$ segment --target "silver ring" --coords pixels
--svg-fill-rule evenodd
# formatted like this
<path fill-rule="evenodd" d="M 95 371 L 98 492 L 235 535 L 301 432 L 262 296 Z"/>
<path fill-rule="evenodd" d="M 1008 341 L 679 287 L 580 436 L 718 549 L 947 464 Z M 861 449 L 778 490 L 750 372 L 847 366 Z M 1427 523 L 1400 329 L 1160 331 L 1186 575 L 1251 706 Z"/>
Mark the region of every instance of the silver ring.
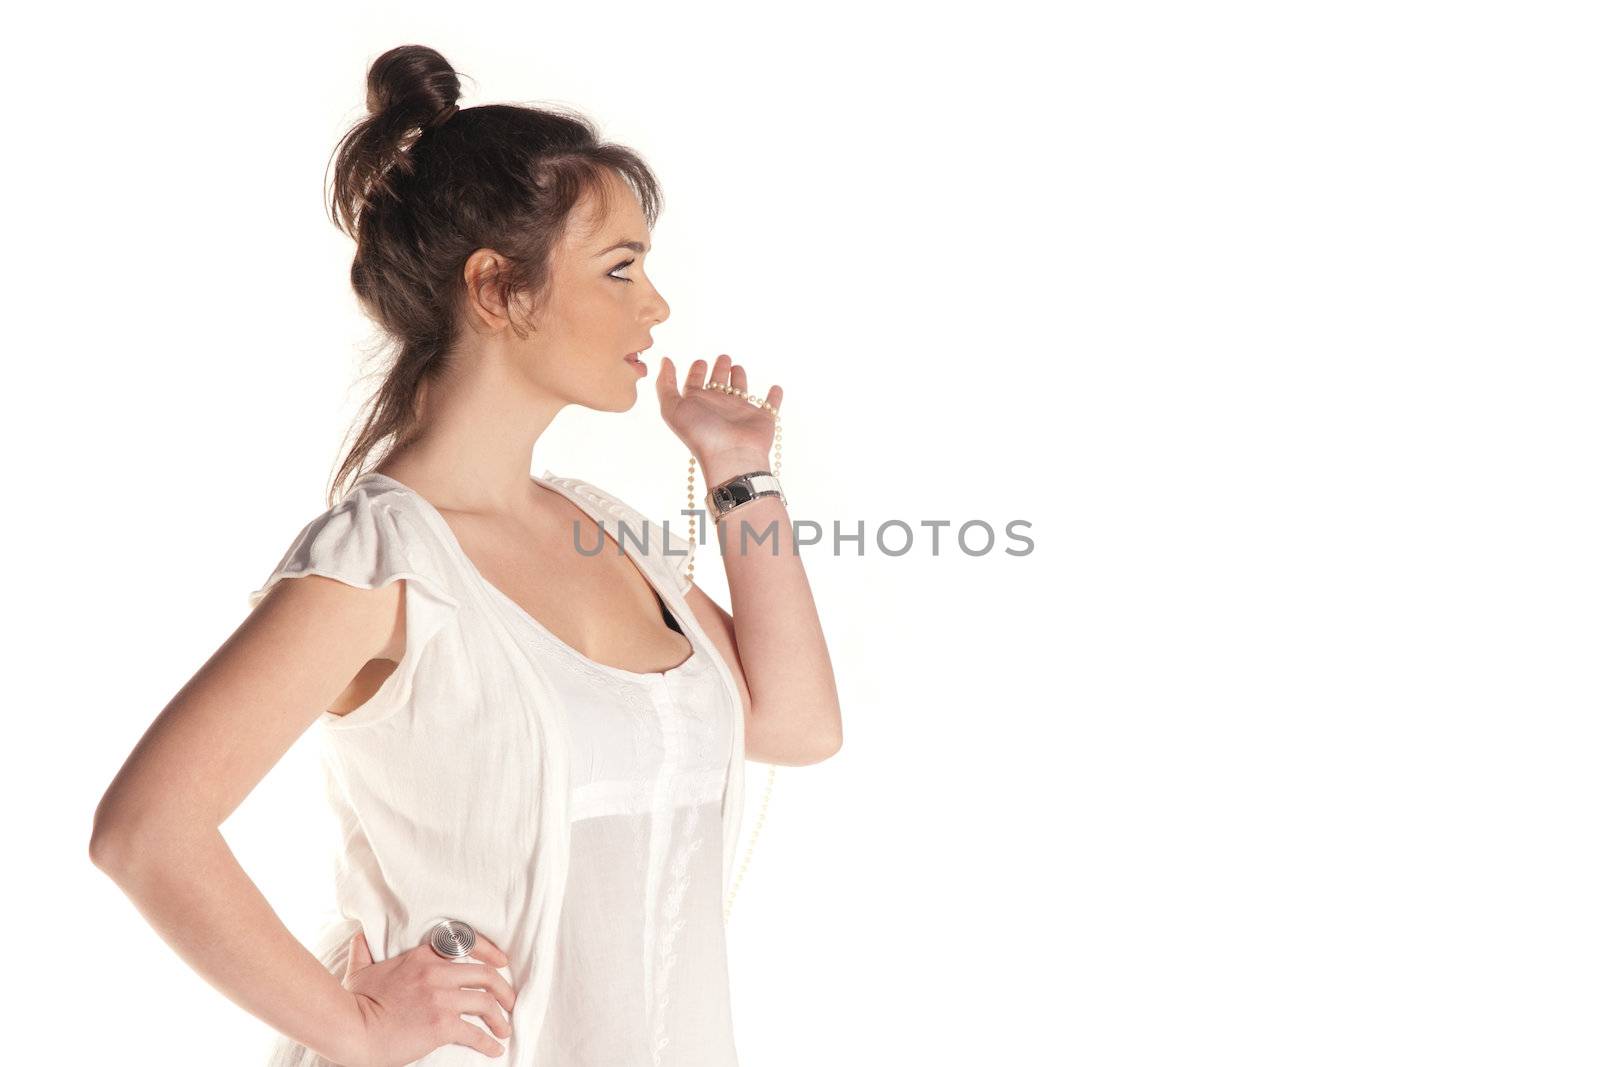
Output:
<path fill-rule="evenodd" d="M 438 923 L 432 928 L 429 939 L 430 945 L 436 954 L 447 960 L 455 961 L 471 954 L 477 939 L 473 926 L 461 920 L 447 919 Z"/>

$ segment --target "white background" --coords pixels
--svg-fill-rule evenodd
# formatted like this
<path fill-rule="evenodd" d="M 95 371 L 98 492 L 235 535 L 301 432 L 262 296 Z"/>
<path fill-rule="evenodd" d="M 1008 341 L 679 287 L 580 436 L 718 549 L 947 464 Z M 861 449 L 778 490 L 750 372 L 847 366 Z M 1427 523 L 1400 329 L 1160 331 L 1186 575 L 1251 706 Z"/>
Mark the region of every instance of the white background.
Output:
<path fill-rule="evenodd" d="M 650 273 L 674 309 L 651 356 L 739 358 L 757 391 L 785 386 L 783 477 L 794 517 L 822 521 L 1029 520 L 1032 554 L 967 556 L 919 537 L 910 552 L 807 556 L 844 702 L 845 749 L 816 767 L 783 769 L 729 928 L 737 1042 L 744 1065 L 1593 1064 L 1599 1054 L 1595 838 L 1597 43 L 1577 4 L 1113 4 L 1074 6 L 502 4 L 45 7 L 8 47 L 6 500 L 9 759 L 10 1062 L 258 1063 L 269 1032 L 185 967 L 86 855 L 95 803 L 148 723 L 243 618 L 251 591 L 313 515 L 361 393 L 359 355 L 373 337 L 347 286 L 351 244 L 323 216 L 323 172 L 338 137 L 362 115 L 365 67 L 389 46 L 428 43 L 468 76 L 463 102 L 568 103 L 648 158 L 667 188 Z M 229 844 L 292 931 L 309 939 L 331 903 L 332 831 L 308 734 L 223 826 Z M 599 483 L 653 516 L 679 507 L 688 455 L 659 419 L 650 379 L 626 414 L 568 409 L 535 448 L 534 467 Z M 723 575 L 703 557 L 696 577 L 726 605 Z M 747 834 L 767 775 L 749 764 Z"/>

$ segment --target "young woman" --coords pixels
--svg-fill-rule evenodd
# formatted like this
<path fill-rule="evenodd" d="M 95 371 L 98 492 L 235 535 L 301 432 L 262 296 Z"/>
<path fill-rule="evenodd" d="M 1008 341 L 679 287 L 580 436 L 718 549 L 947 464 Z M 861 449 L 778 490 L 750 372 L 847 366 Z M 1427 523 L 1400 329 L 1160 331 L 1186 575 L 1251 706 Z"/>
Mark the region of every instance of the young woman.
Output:
<path fill-rule="evenodd" d="M 662 417 L 700 465 L 707 487 L 729 483 L 744 496 L 708 502 L 737 615 L 728 614 L 691 582 L 689 543 L 587 481 L 529 474 L 538 437 L 566 405 L 621 412 L 634 404 L 651 331 L 670 311 L 643 271 L 660 197 L 653 174 L 632 150 L 602 142 L 581 116 L 506 104 L 457 110 L 458 76 L 435 50 L 407 45 L 380 56 L 367 75 L 369 112 L 337 150 L 332 213 L 357 242 L 351 280 L 364 308 L 392 339 L 395 355 L 323 512 L 304 527 L 251 601 L 255 609 L 153 723 L 109 788 L 97 812 L 91 853 L 176 951 L 218 989 L 281 1033 L 273 1064 L 470 1064 L 495 1055 L 515 1065 L 735 1065 L 723 920 L 742 803 L 743 759 L 793 767 L 827 759 L 843 743 L 839 704 L 820 622 L 769 463 L 781 390 L 750 404 L 745 369 L 724 355 L 690 364 L 682 392 L 665 357 L 654 388 Z M 310 952 L 291 936 L 229 851 L 217 827 L 313 721 L 323 726 L 330 797 L 345 830 L 336 883 L 340 919 Z"/>

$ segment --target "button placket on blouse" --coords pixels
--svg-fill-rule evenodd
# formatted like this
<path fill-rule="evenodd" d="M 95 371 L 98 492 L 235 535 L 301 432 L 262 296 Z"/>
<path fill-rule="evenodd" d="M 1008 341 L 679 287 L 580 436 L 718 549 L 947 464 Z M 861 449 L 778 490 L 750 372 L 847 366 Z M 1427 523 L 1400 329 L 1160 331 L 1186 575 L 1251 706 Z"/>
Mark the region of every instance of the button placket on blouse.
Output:
<path fill-rule="evenodd" d="M 686 883 L 687 853 L 671 864 L 668 859 L 678 807 L 674 793 L 678 769 L 682 768 L 685 740 L 681 723 L 673 721 L 682 715 L 673 698 L 671 687 L 664 674 L 654 673 L 647 680 L 648 694 L 657 714 L 663 748 L 663 757 L 651 806 L 650 871 L 645 904 L 647 933 L 645 971 L 652 1063 L 658 1063 L 668 1040 L 664 1032 L 669 989 L 668 976 L 676 955 L 672 950 L 677 934 L 686 921 L 678 916 Z M 696 808 L 689 809 L 683 850 L 693 852 L 692 833 Z M 674 877 L 673 885 L 663 887 L 662 882 L 670 870 Z M 654 932 L 658 915 L 664 924 L 658 937 Z"/>

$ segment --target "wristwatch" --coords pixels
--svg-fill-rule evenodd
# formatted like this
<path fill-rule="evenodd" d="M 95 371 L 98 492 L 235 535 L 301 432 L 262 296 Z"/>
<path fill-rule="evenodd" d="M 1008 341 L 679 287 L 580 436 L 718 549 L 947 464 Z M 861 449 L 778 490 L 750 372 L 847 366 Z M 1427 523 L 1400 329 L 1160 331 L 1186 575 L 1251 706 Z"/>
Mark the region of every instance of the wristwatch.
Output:
<path fill-rule="evenodd" d="M 710 490 L 706 497 L 707 510 L 714 520 L 720 520 L 736 508 L 760 497 L 776 495 L 782 502 L 787 503 L 777 478 L 770 471 L 761 470 L 738 475 L 721 483 Z"/>

